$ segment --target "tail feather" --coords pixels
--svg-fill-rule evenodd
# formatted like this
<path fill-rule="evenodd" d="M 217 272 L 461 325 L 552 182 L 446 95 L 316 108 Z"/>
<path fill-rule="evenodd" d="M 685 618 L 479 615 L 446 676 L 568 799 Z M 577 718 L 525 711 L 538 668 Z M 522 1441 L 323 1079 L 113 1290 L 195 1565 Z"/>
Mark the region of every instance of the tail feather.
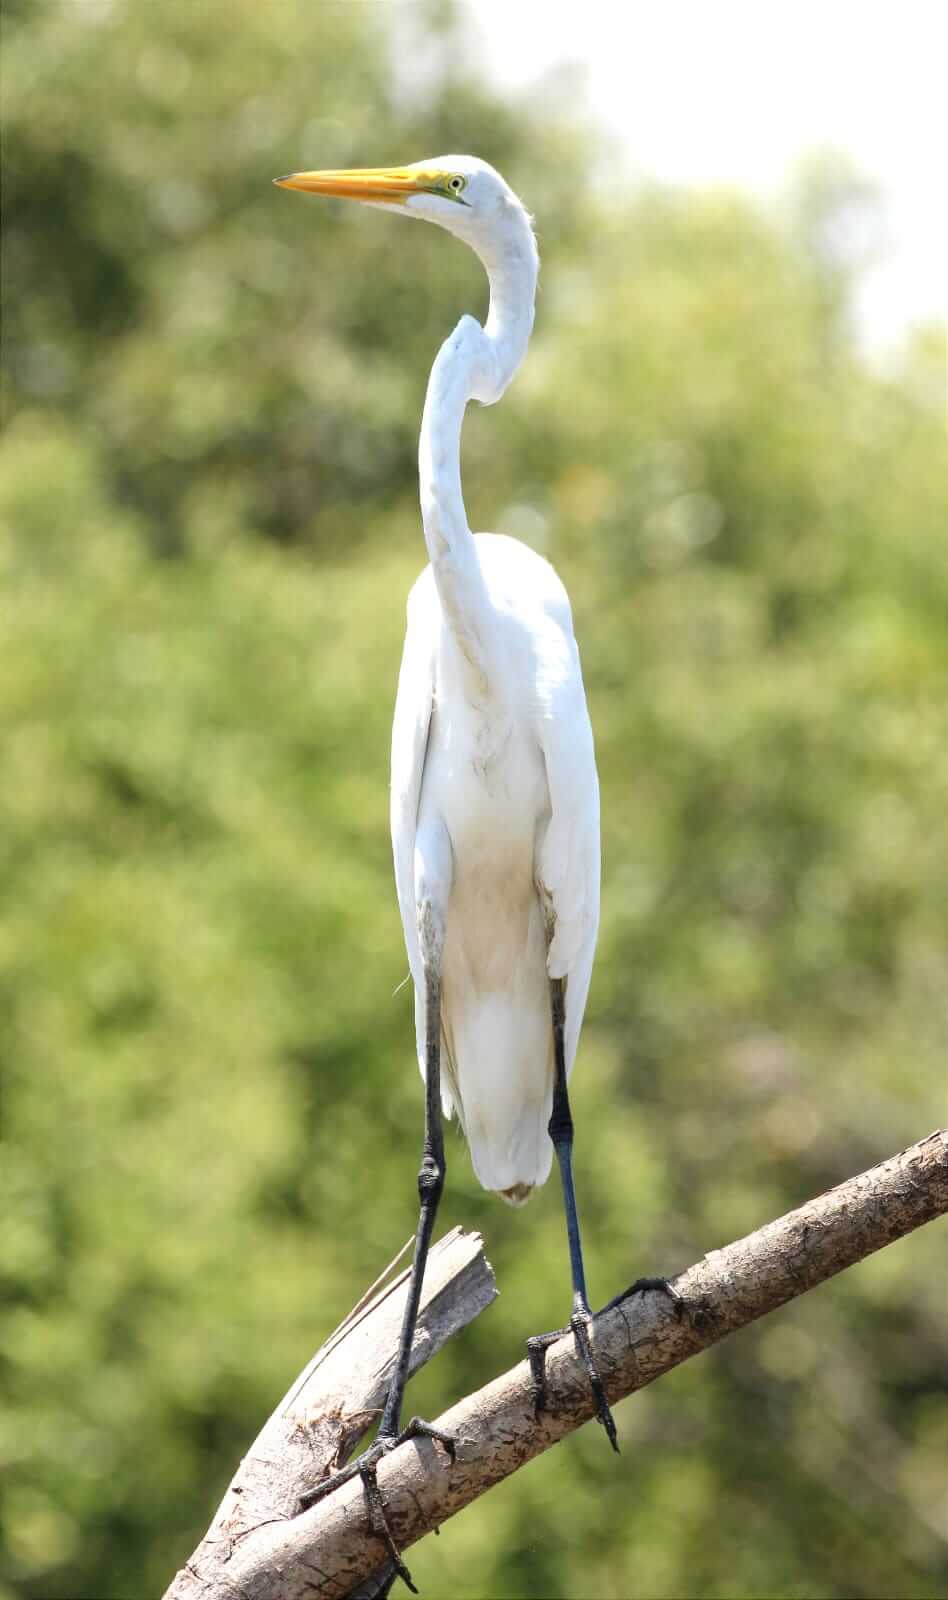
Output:
<path fill-rule="evenodd" d="M 551 1170 L 553 1152 L 547 1129 L 552 1103 L 552 1041 L 548 1010 L 535 1017 L 506 992 L 476 997 L 458 1017 L 447 1004 L 444 1009 L 444 1061 L 445 1096 L 449 1095 L 468 1142 L 475 1172 L 483 1187 L 500 1193 L 510 1204 L 523 1204 L 533 1188 L 545 1182 Z"/>

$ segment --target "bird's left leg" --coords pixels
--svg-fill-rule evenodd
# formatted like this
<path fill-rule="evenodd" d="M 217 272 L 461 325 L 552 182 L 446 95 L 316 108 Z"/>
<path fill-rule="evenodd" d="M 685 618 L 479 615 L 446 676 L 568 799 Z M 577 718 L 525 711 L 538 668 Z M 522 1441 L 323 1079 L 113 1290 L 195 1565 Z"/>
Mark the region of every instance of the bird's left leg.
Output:
<path fill-rule="evenodd" d="M 619 1451 L 615 1425 L 590 1345 L 589 1332 L 593 1319 L 588 1300 L 572 1169 L 573 1126 L 568 1097 L 564 1041 L 565 1012 L 564 979 L 550 979 L 555 1071 L 552 1115 L 548 1127 L 560 1168 L 566 1216 L 573 1288 L 573 1312 L 568 1327 L 530 1338 L 527 1342 L 531 1371 L 534 1406 L 538 1413 L 546 1407 L 545 1350 L 571 1330 L 587 1372 L 595 1403 L 597 1419 L 602 1423 L 614 1450 Z M 680 1315 L 683 1303 L 676 1289 L 665 1278 L 640 1278 L 606 1305 L 607 1310 L 636 1294 L 654 1290 L 670 1298 Z"/>
<path fill-rule="evenodd" d="M 411 1591 L 417 1593 L 389 1528 L 377 1481 L 377 1465 L 383 1456 L 411 1438 L 426 1437 L 439 1442 L 453 1461 L 455 1454 L 455 1438 L 416 1416 L 400 1429 L 400 1419 L 428 1252 L 446 1171 L 440 1087 L 441 975 L 445 923 L 443 877 L 441 893 L 430 892 L 430 878 L 425 874 L 425 854 L 420 836 L 416 853 L 419 941 L 425 979 L 425 1133 L 418 1183 L 420 1210 L 411 1275 L 394 1370 L 375 1443 L 358 1458 L 299 1498 L 300 1509 L 304 1511 L 357 1474 L 362 1480 L 373 1528 L 386 1544 L 392 1564 Z M 446 838 L 435 841 L 450 858 L 450 846 Z"/>
<path fill-rule="evenodd" d="M 565 1006 L 563 978 L 550 979 L 555 1069 L 552 1111 L 548 1131 L 556 1152 L 561 1176 L 572 1275 L 573 1307 L 569 1327 L 530 1338 L 527 1343 L 532 1376 L 534 1403 L 538 1413 L 546 1405 L 545 1350 L 571 1329 L 590 1382 L 598 1419 L 603 1426 L 614 1449 L 618 1451 L 616 1428 L 590 1345 L 589 1332 L 593 1319 L 588 1299 L 572 1168 L 573 1125 L 568 1096 L 564 1040 Z"/>

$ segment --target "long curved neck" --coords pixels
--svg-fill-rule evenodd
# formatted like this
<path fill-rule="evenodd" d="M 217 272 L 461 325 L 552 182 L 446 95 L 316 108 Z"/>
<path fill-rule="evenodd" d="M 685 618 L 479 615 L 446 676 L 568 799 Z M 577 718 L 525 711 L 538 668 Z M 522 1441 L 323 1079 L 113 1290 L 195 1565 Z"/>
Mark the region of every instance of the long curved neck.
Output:
<path fill-rule="evenodd" d="M 500 398 L 523 359 L 532 331 L 538 257 L 525 215 L 522 230 L 515 228 L 495 252 L 477 248 L 490 280 L 490 309 L 484 328 L 473 317 L 465 316 L 439 350 L 428 383 L 419 444 L 420 495 L 425 540 L 446 621 L 458 645 L 476 693 L 486 696 L 494 676 L 491 660 L 491 610 L 463 500 L 460 475 L 460 437 L 466 407 L 471 398 L 490 405 Z"/>

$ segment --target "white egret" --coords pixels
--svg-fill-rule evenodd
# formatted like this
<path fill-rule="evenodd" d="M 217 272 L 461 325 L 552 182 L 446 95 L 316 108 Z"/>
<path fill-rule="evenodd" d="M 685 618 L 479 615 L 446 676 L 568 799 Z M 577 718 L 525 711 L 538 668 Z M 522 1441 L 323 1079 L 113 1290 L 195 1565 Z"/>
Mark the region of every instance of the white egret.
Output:
<path fill-rule="evenodd" d="M 427 1251 L 446 1171 L 441 1116 L 459 1116 L 481 1184 L 518 1206 L 548 1177 L 555 1149 L 562 1178 L 572 1275 L 572 1328 L 592 1385 L 598 1417 L 615 1447 L 615 1429 L 587 1336 L 591 1324 L 571 1166 L 573 1130 L 567 1091 L 587 999 L 599 919 L 600 875 L 599 792 L 592 736 L 568 597 L 552 566 L 525 545 L 505 536 L 470 533 L 460 486 L 460 435 L 467 402 L 496 403 L 524 358 L 533 325 L 538 253 L 530 219 L 518 198 L 491 165 L 469 156 L 452 155 L 400 168 L 296 173 L 275 182 L 307 193 L 348 198 L 439 224 L 474 249 L 488 273 L 491 301 L 485 326 L 464 315 L 435 359 L 427 390 L 419 446 L 420 495 L 429 564 L 411 591 L 392 736 L 391 822 L 397 892 L 415 995 L 417 1053 L 426 1088 L 426 1120 L 414 1265 L 398 1356 L 376 1443 L 362 1458 L 303 1498 L 308 1505 L 358 1470 L 384 1527 L 373 1468 L 381 1453 L 411 1433 L 432 1433 L 453 1451 L 453 1442 L 416 1420 L 400 1435 L 401 1406 Z M 538 1409 L 544 1404 L 543 1351 L 558 1333 L 528 1340 Z"/>

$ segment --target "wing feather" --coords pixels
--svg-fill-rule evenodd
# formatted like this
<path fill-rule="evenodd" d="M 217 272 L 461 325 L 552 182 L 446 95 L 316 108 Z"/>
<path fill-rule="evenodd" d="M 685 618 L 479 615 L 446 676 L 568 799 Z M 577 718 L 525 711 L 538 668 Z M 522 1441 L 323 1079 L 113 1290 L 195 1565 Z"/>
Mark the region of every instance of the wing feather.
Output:
<path fill-rule="evenodd" d="M 551 814 L 539 855 L 539 877 L 553 912 L 553 934 L 547 960 L 549 976 L 566 978 L 565 1048 L 567 1071 L 572 1069 L 590 984 L 599 920 L 600 888 L 600 844 L 599 789 L 592 732 L 587 709 L 578 653 L 567 611 L 558 668 L 546 683 L 540 733 L 546 768 Z"/>
<path fill-rule="evenodd" d="M 434 653 L 431 635 L 416 623 L 418 584 L 409 597 L 408 622 L 399 677 L 392 731 L 390 817 L 396 888 L 409 964 L 416 988 L 424 988 L 419 948 L 414 883 L 414 855 L 420 797 L 434 698 Z"/>

